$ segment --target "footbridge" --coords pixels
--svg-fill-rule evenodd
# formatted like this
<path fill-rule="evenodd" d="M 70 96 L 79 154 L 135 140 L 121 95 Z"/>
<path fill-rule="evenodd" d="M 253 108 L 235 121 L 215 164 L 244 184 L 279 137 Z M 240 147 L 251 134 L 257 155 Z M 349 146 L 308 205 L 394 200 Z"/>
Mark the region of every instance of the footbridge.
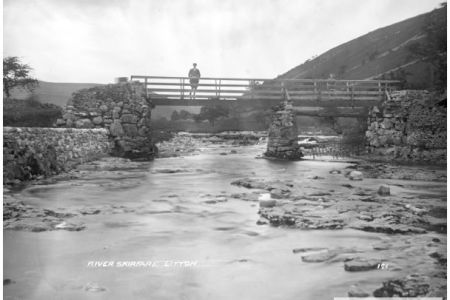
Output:
<path fill-rule="evenodd" d="M 194 97 L 188 77 L 150 76 L 131 75 L 131 81 L 140 81 L 145 85 L 147 97 L 157 106 L 200 106 L 220 104 L 225 105 L 238 105 L 244 107 L 268 107 L 278 104 L 285 99 L 287 94 L 296 110 L 298 115 L 307 115 L 316 116 L 321 113 L 314 111 L 308 111 L 303 108 L 310 107 L 320 108 L 327 107 L 352 108 L 353 112 L 349 113 L 349 116 L 358 116 L 368 107 L 373 106 L 386 99 L 388 92 L 397 89 L 399 82 L 384 80 L 345 80 L 323 79 L 273 79 L 251 78 L 221 78 L 209 77 L 201 78 Z"/>

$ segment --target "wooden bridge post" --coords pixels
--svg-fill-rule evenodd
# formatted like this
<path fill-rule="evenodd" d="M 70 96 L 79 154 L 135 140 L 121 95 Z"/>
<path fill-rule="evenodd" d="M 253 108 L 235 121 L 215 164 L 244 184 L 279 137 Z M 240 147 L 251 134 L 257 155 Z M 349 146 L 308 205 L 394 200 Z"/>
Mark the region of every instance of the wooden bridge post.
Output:
<path fill-rule="evenodd" d="M 379 100 L 382 101 L 383 93 L 382 94 L 381 82 L 378 82 L 378 86 Z"/>
<path fill-rule="evenodd" d="M 319 83 L 318 94 L 318 100 L 321 101 L 322 99 L 322 84 Z M 316 81 L 315 83 L 317 83 Z"/>
<path fill-rule="evenodd" d="M 145 94 L 146 100 L 148 97 L 148 91 L 147 84 L 148 80 L 149 79 L 145 78 L 144 89 L 145 87 Z"/>
<path fill-rule="evenodd" d="M 180 78 L 180 99 L 183 100 L 184 100 L 184 78 Z"/>

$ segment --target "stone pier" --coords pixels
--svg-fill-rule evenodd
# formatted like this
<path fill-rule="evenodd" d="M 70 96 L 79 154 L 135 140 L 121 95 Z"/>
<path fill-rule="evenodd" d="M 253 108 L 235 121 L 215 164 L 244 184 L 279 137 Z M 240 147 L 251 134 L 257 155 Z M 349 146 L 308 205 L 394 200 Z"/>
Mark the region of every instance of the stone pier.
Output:
<path fill-rule="evenodd" d="M 279 105 L 272 108 L 273 110 L 271 122 L 268 133 L 268 141 L 267 150 L 265 153 L 265 157 L 270 157 L 289 160 L 297 160 L 302 159 L 303 155 L 298 144 L 298 132 L 295 120 L 295 114 L 291 100 L 286 100 Z M 289 99 L 288 95 L 286 98 Z"/>

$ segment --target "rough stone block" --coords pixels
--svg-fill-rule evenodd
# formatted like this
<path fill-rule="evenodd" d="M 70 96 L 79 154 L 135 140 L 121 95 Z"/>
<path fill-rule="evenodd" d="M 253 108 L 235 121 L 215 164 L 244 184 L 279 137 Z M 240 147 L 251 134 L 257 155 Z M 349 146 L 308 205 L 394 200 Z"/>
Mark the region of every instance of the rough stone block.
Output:
<path fill-rule="evenodd" d="M 66 124 L 66 121 L 63 119 L 57 119 L 56 124 L 56 126 L 61 126 Z"/>
<path fill-rule="evenodd" d="M 76 121 L 75 126 L 77 128 L 92 128 L 93 126 L 93 125 L 90 119 L 84 118 L 86 119 L 80 119 Z"/>
<path fill-rule="evenodd" d="M 389 186 L 383 185 L 379 187 L 378 192 L 377 190 L 378 195 L 383 196 L 389 196 L 390 194 L 390 190 Z"/>
<path fill-rule="evenodd" d="M 113 119 L 119 119 L 120 117 L 121 108 L 117 106 L 115 108 L 114 106 L 112 113 Z"/>
<path fill-rule="evenodd" d="M 124 134 L 124 130 L 119 120 L 115 119 L 117 120 L 112 121 L 114 122 L 110 125 L 110 134 L 113 136 L 123 136 Z"/>
<path fill-rule="evenodd" d="M 98 117 L 93 118 L 92 122 L 96 125 L 99 125 L 103 123 L 103 118 L 100 116 L 96 116 Z"/>
<path fill-rule="evenodd" d="M 132 124 L 136 124 L 138 120 L 138 117 L 136 115 L 130 114 L 122 114 L 121 118 L 122 124 L 127 123 Z"/>
<path fill-rule="evenodd" d="M 130 136 L 133 137 L 138 135 L 138 130 L 136 125 L 132 124 L 122 124 L 123 129 L 126 136 Z"/>

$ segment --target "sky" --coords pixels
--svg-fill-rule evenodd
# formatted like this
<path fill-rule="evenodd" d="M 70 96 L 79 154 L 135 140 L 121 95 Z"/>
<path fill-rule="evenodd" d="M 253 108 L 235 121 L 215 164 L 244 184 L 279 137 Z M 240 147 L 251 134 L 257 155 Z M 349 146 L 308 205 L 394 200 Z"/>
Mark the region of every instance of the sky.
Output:
<path fill-rule="evenodd" d="M 57 82 L 112 83 L 116 77 L 128 77 L 132 75 L 173 76 L 186 76 L 195 61 L 204 77 L 274 78 L 309 59 L 343 43 L 374 30 L 432 10 L 438 7 L 442 0 L 188 0 L 3 0 L 3 56 L 17 56 L 34 69 L 33 75 L 43 81 Z"/>

